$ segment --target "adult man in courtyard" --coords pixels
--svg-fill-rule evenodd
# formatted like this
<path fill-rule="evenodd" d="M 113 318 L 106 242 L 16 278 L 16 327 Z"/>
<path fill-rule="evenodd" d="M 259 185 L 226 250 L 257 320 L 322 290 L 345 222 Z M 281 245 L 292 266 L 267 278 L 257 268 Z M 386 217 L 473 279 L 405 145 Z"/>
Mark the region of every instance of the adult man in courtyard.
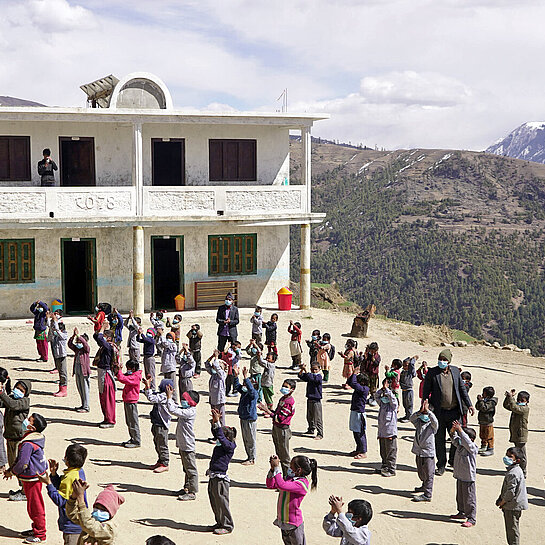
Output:
<path fill-rule="evenodd" d="M 234 303 L 234 299 L 230 291 L 226 296 L 225 303 L 218 308 L 216 319 L 218 326 L 217 334 L 218 336 L 218 350 L 223 353 L 227 341 L 232 342 L 236 341 L 238 336 L 237 327 L 239 320 L 239 312 Z"/>
<path fill-rule="evenodd" d="M 430 368 L 425 378 L 423 390 L 423 399 L 428 399 L 439 422 L 439 427 L 435 437 L 435 441 L 437 462 L 436 475 L 440 476 L 444 474 L 447 461 L 446 452 L 446 434 L 451 428 L 454 421 L 462 421 L 462 401 L 469 409 L 469 414 L 474 415 L 474 409 L 460 374 L 460 370 L 456 367 L 451 366 L 452 354 L 448 348 L 439 353 L 437 366 Z M 453 463 L 455 450 L 451 444 L 449 455 L 449 465 Z"/>

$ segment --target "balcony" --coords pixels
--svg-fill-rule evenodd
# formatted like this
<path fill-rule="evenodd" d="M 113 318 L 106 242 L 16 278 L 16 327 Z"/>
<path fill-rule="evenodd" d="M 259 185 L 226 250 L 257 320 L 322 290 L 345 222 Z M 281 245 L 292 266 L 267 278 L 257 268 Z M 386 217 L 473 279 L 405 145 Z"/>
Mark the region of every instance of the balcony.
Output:
<path fill-rule="evenodd" d="M 101 219 L 112 221 L 129 221 L 139 217 L 148 220 L 166 218 L 196 218 L 221 216 L 228 220 L 230 216 L 243 217 L 256 215 L 274 218 L 308 213 L 306 186 L 261 185 L 257 186 L 178 186 L 174 187 L 148 186 L 141 187 L 141 194 L 135 186 L 103 187 L 32 187 L 0 188 L 0 223 L 36 223 L 47 224 L 47 220 L 65 221 L 94 222 Z"/>

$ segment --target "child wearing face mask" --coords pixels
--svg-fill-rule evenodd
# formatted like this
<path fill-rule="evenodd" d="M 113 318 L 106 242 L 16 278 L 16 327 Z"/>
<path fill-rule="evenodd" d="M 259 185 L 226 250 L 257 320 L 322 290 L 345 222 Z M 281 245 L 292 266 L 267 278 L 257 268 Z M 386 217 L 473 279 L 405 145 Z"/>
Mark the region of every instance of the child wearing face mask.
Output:
<path fill-rule="evenodd" d="M 302 331 L 302 325 L 298 322 L 294 322 L 290 320 L 290 323 L 288 327 L 288 332 L 291 336 L 289 345 L 290 351 L 290 355 L 292 359 L 292 364 L 290 368 L 291 370 L 298 369 L 301 363 L 302 347 L 301 348 Z"/>
<path fill-rule="evenodd" d="M 145 376 L 151 378 L 151 386 L 155 391 L 156 385 L 156 373 L 155 350 L 156 346 L 155 331 L 152 327 L 147 329 L 145 336 L 141 327 L 140 327 L 138 332 L 137 341 L 143 345 L 143 354 L 144 372 Z"/>
<path fill-rule="evenodd" d="M 331 337 L 329 333 L 324 333 L 322 337 L 321 341 L 319 341 L 319 349 L 317 354 L 316 359 L 320 365 L 321 369 L 323 373 L 323 381 L 327 383 L 329 379 L 330 367 L 330 362 L 333 358 L 335 354 L 335 347 L 331 343 Z"/>
<path fill-rule="evenodd" d="M 210 375 L 209 384 L 209 401 L 212 409 L 218 411 L 221 416 L 221 425 L 225 426 L 226 376 L 227 378 L 226 365 L 223 361 L 219 359 L 219 352 L 216 348 L 213 354 L 205 363 L 205 368 Z"/>
<path fill-rule="evenodd" d="M 243 440 L 247 458 L 242 464 L 246 466 L 255 464 L 256 456 L 257 410 L 257 405 L 258 393 L 256 387 L 256 382 L 248 376 L 248 371 L 245 366 L 242 371 L 244 381 L 242 385 L 239 380 L 239 369 L 235 368 L 234 388 L 241 394 L 237 411 L 240 421 Z"/>
<path fill-rule="evenodd" d="M 89 338 L 85 333 L 80 336 L 78 328 L 74 328 L 72 337 L 68 340 L 68 346 L 74 353 L 73 374 L 75 377 L 77 389 L 80 397 L 81 405 L 74 410 L 79 413 L 86 413 L 90 411 L 89 397 L 90 393 L 90 346 L 88 343 Z"/>
<path fill-rule="evenodd" d="M 87 317 L 94 325 L 94 333 L 98 333 L 101 332 L 106 316 L 103 305 L 104 304 L 100 303 L 95 307 L 95 315 L 88 315 Z"/>
<path fill-rule="evenodd" d="M 49 326 L 48 337 L 53 355 L 55 364 L 55 368 L 50 372 L 59 374 L 59 390 L 53 395 L 56 397 L 67 397 L 67 348 L 68 334 L 66 331 L 64 323 L 60 321 L 58 315 L 50 312 L 48 315 L 49 319 Z"/>
<path fill-rule="evenodd" d="M 178 390 L 176 387 L 176 374 L 178 346 L 175 340 L 175 335 L 171 332 L 169 332 L 165 335 L 159 336 L 156 340 L 156 346 L 161 352 L 161 364 L 160 373 L 166 379 L 171 380 L 174 384 L 174 399 L 177 403 L 178 395 Z"/>
<path fill-rule="evenodd" d="M 200 376 L 201 370 L 201 363 L 202 357 L 201 352 L 203 332 L 201 330 L 199 324 L 193 324 L 190 329 L 186 335 L 189 340 L 189 347 L 192 356 L 195 361 L 195 368 L 194 377 L 197 378 Z"/>
<path fill-rule="evenodd" d="M 180 397 L 180 405 L 178 406 L 173 400 L 173 389 L 168 386 L 166 390 L 167 400 L 167 409 L 172 416 L 177 416 L 176 439 L 176 444 L 179 450 L 185 477 L 184 487 L 178 493 L 178 500 L 183 501 L 191 501 L 196 499 L 199 481 L 196 461 L 194 423 L 196 418 L 196 407 L 200 400 L 200 396 L 198 392 L 192 390 L 183 392 Z"/>
<path fill-rule="evenodd" d="M 6 440 L 8 464 L 10 466 L 14 465 L 17 455 L 17 446 L 19 442 L 23 437 L 25 432 L 23 426 L 29 413 L 30 402 L 31 382 L 28 380 L 21 380 L 17 381 L 11 390 L 11 380 L 7 380 L 3 384 L 0 380 L 0 408 L 5 408 L 4 419 L 4 437 Z M 10 490 L 9 497 L 9 501 L 25 501 L 26 499 L 22 486 L 21 489 L 17 491 Z"/>
<path fill-rule="evenodd" d="M 134 317 L 134 311 L 130 310 L 127 318 L 124 323 L 125 327 L 127 327 L 129 331 L 127 342 L 127 346 L 129 355 L 129 359 L 136 361 L 140 364 L 140 344 L 137 338 L 139 333 L 139 329 L 141 325 L 141 317 Z"/>
<path fill-rule="evenodd" d="M 514 389 L 505 392 L 505 397 L 503 405 L 505 409 L 509 410 L 511 414 L 509 423 L 510 437 L 509 441 L 522 451 L 522 456 L 520 466 L 526 478 L 527 466 L 526 445 L 528 438 L 528 421 L 530 409 L 528 405 L 530 398 L 530 394 L 526 391 L 521 391 L 518 393 L 515 402 L 515 395 L 516 391 Z"/>
<path fill-rule="evenodd" d="M 273 411 L 261 403 L 257 406 L 273 419 L 272 436 L 276 454 L 279 458 L 284 476 L 287 477 L 290 464 L 290 458 L 289 443 L 292 435 L 290 425 L 292 419 L 295 412 L 295 401 L 292 395 L 296 388 L 296 381 L 292 379 L 286 379 L 283 383 L 280 392 L 282 396 L 279 401 L 275 410 Z"/>
<path fill-rule="evenodd" d="M 354 439 L 356 443 L 356 450 L 350 454 L 356 459 L 363 459 L 367 457 L 366 419 L 365 412 L 365 407 L 369 394 L 369 377 L 364 373 L 354 374 L 349 377 L 347 384 L 353 389 L 350 409 L 349 430 L 352 431 Z"/>
<path fill-rule="evenodd" d="M 262 308 L 257 305 L 253 314 L 250 319 L 252 326 L 252 339 L 256 341 L 262 350 L 262 337 L 263 323 Z"/>
<path fill-rule="evenodd" d="M 40 357 L 37 361 L 48 362 L 47 320 L 48 307 L 44 302 L 37 300 L 30 307 L 30 311 L 34 316 L 34 321 L 33 325 L 34 333 L 34 338 L 36 341 L 37 350 Z"/>
<path fill-rule="evenodd" d="M 82 545 L 89 543 L 93 543 L 93 545 L 110 545 L 115 542 L 116 534 L 116 527 L 111 521 L 115 516 L 120 507 L 125 501 L 124 497 L 119 494 L 111 484 L 106 487 L 103 491 L 99 493 L 93 505 L 93 510 L 90 511 L 85 502 L 85 493 L 89 486 L 86 482 L 78 479 L 73 482 L 73 491 L 66 505 L 66 513 L 70 520 L 81 527 L 82 531 L 79 537 L 78 544 Z"/>
<path fill-rule="evenodd" d="M 519 545 L 520 541 L 519 521 L 523 510 L 528 509 L 527 493 L 524 474 L 520 466 L 523 456 L 521 449 L 514 447 L 508 448 L 503 460 L 506 467 L 506 472 L 499 497 L 495 503 L 503 512 L 507 541 L 508 545 Z"/>
<path fill-rule="evenodd" d="M 344 362 L 342 374 L 343 378 L 348 379 L 354 374 L 354 362 L 356 355 L 357 342 L 352 339 L 348 339 L 346 343 L 344 352 L 339 352 L 339 356 L 342 358 Z M 347 383 L 343 384 L 343 389 L 349 389 L 349 385 Z"/>
<path fill-rule="evenodd" d="M 415 488 L 414 492 L 421 492 L 422 494 L 413 498 L 412 501 L 419 502 L 430 502 L 432 498 L 433 486 L 435 471 L 435 435 L 437 432 L 439 424 L 437 418 L 429 408 L 428 400 L 424 400 L 419 411 L 411 415 L 409 419 L 416 429 L 413 445 L 411 452 L 416 455 L 416 464 L 418 476 L 421 481 L 421 486 Z"/>
<path fill-rule="evenodd" d="M 121 315 L 115 307 L 112 311 L 108 316 L 108 321 L 110 325 L 109 329 L 114 330 L 114 341 L 118 348 L 121 348 L 123 328 L 124 324 L 123 319 Z"/>
<path fill-rule="evenodd" d="M 223 351 L 220 356 L 221 359 L 226 365 L 227 374 L 226 379 L 226 397 L 235 397 L 239 394 L 234 388 L 234 370 L 237 366 L 241 356 L 241 345 L 239 341 L 231 341 L 229 348 L 226 343 Z"/>
<path fill-rule="evenodd" d="M 66 504 L 72 493 L 74 481 L 80 479 L 85 481 L 85 473 L 83 468 L 87 455 L 87 450 L 82 445 L 76 444 L 71 444 L 66 448 L 64 460 L 67 467 L 64 472 L 62 477 L 57 474 L 59 465 L 57 461 L 52 459 L 48 460 L 50 472 L 49 476 L 47 473 L 40 475 L 40 479 L 46 486 L 49 497 L 55 504 L 58 508 L 58 528 L 63 534 L 63 541 L 64 545 L 77 545 L 79 537 L 82 531 L 80 526 L 72 522 L 68 517 L 66 513 Z M 87 505 L 87 498 L 84 496 L 85 505 Z"/>
<path fill-rule="evenodd" d="M 317 432 L 315 439 L 319 440 L 323 439 L 324 434 L 323 429 L 323 424 L 322 405 L 321 401 L 323 396 L 323 389 L 322 385 L 323 379 L 318 362 L 311 364 L 311 373 L 307 372 L 304 363 L 298 375 L 301 380 L 307 383 L 306 387 L 307 409 L 307 418 L 308 428 L 305 434 L 314 435 L 315 429 Z"/>
<path fill-rule="evenodd" d="M 172 323 L 169 317 L 167 317 L 166 322 L 166 327 L 171 329 L 171 333 L 173 334 L 175 341 L 178 345 L 181 337 L 181 327 L 182 317 L 180 314 L 176 314 L 173 318 Z"/>
<path fill-rule="evenodd" d="M 497 402 L 497 397 L 495 397 L 495 389 L 491 386 L 483 388 L 482 395 L 478 395 L 475 408 L 478 412 L 479 434 L 481 441 L 481 447 L 478 453 L 483 456 L 489 456 L 494 454 L 494 427 L 493 425 Z"/>
<path fill-rule="evenodd" d="M 192 391 L 193 387 L 192 378 L 194 375 L 196 364 L 195 360 L 186 343 L 182 343 L 180 351 L 176 355 L 176 361 L 179 365 L 179 391 L 180 399 L 182 399 L 182 394 L 187 391 Z M 176 394 L 173 401 L 177 402 Z"/>
<path fill-rule="evenodd" d="M 272 411 L 273 405 L 274 387 L 275 365 L 277 355 L 273 352 L 269 351 L 264 359 L 260 357 L 259 365 L 263 368 L 261 384 L 265 403 L 268 409 Z"/>
<path fill-rule="evenodd" d="M 272 455 L 270 459 L 270 468 L 266 480 L 266 486 L 270 489 L 275 489 L 279 491 L 277 506 L 277 517 L 274 524 L 281 529 L 282 539 L 285 544 L 296 545 L 302 545 L 306 543 L 303 518 L 300 506 L 303 500 L 310 489 L 314 490 L 317 485 L 317 461 L 304 456 L 296 456 L 290 460 L 289 474 L 284 478 L 280 467 L 281 462 L 278 456 Z M 307 479 L 310 474 L 311 482 Z"/>
<path fill-rule="evenodd" d="M 321 344 L 320 343 L 321 339 L 321 335 L 320 330 L 316 329 L 312 331 L 311 338 L 306 341 L 309 351 L 310 364 L 317 360 L 317 356 L 320 349 Z"/>
<path fill-rule="evenodd" d="M 252 338 L 249 344 L 245 349 L 247 353 L 250 357 L 250 376 L 253 381 L 257 384 L 256 388 L 258 392 L 258 402 L 262 402 L 262 389 L 261 385 L 262 375 L 262 368 L 260 364 L 262 347 L 256 339 Z"/>
<path fill-rule="evenodd" d="M 4 414 L 0 409 L 0 474 L 4 474 L 3 473 L 5 469 L 8 461 L 7 454 L 4 441 Z M 8 371 L 4 368 L 0 366 L 0 391 L 5 387 L 9 395 L 11 392 L 11 382 Z M 0 408 L 2 408 L 2 404 L 0 400 Z"/>
<path fill-rule="evenodd" d="M 39 477 L 47 472 L 47 462 L 44 452 L 45 438 L 42 433 L 48 425 L 45 418 L 35 412 L 22 422 L 23 436 L 17 446 L 17 455 L 15 461 L 5 473 L 3 478 L 8 479 L 16 475 L 22 484 L 27 503 L 27 511 L 32 521 L 32 529 L 23 533 L 26 537 L 23 543 L 41 543 L 46 541 L 46 529 L 45 506 L 42 494 L 42 482 Z"/>
<path fill-rule="evenodd" d="M 268 348 L 269 351 L 271 351 L 271 345 L 272 343 L 276 349 L 277 334 L 277 330 L 278 314 L 273 313 L 270 320 L 267 322 L 263 322 L 263 326 L 265 329 L 265 344 Z"/>
<path fill-rule="evenodd" d="M 395 476 L 396 472 L 397 444 L 397 418 L 398 402 L 396 397 L 390 388 L 390 383 L 388 379 L 384 379 L 382 386 L 375 394 L 375 398 L 379 406 L 378 419 L 378 435 L 381 459 L 382 461 L 381 469 L 377 471 L 384 477 L 390 477 Z"/>
<path fill-rule="evenodd" d="M 323 528 L 327 535 L 334 537 L 341 537 L 340 545 L 370 545 L 371 541 L 371 534 L 368 525 L 373 515 L 371 504 L 365 500 L 353 500 L 348 503 L 346 514 L 343 514 L 342 509 L 344 505 L 343 497 L 331 496 L 329 498 L 330 512 L 324 517 L 323 524 Z"/>
<path fill-rule="evenodd" d="M 141 443 L 137 406 L 140 393 L 140 385 L 142 378 L 142 371 L 140 371 L 138 362 L 129 359 L 126 363 L 127 372 L 123 374 L 121 368 L 116 368 L 116 379 L 124 385 L 122 396 L 124 407 L 125 419 L 129 434 L 129 440 L 121 445 L 126 448 L 136 448 L 140 447 Z"/>

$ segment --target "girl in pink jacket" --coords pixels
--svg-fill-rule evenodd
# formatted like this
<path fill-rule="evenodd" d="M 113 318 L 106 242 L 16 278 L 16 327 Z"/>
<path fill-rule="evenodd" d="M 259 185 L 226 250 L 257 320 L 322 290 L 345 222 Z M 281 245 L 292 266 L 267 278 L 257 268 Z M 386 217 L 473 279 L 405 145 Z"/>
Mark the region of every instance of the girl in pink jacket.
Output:
<path fill-rule="evenodd" d="M 116 366 L 116 379 L 124 385 L 122 396 L 124 406 L 125 418 L 129 433 L 130 439 L 122 444 L 125 448 L 140 448 L 141 440 L 138 419 L 138 412 L 137 405 L 140 393 L 140 385 L 142 378 L 142 372 L 139 368 L 139 363 L 133 359 L 126 362 L 127 373 L 123 374 L 120 368 Z"/>
<path fill-rule="evenodd" d="M 268 489 L 277 489 L 279 492 L 277 508 L 277 517 L 274 524 L 280 528 L 283 542 L 292 545 L 306 545 L 303 518 L 300 506 L 309 489 L 315 489 L 317 485 L 317 461 L 304 456 L 296 456 L 291 459 L 289 475 L 286 479 L 283 478 L 279 458 L 274 455 L 269 458 L 271 468 L 267 476 L 266 485 Z M 308 478 L 311 474 L 311 484 Z"/>

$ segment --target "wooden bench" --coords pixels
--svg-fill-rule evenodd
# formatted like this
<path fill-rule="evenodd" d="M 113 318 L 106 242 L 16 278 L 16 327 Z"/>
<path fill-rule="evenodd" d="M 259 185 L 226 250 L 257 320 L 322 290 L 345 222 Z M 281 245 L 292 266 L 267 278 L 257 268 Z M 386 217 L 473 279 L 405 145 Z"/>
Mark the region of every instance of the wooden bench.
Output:
<path fill-rule="evenodd" d="M 203 281 L 194 283 L 195 303 L 195 309 L 209 309 L 216 308 L 223 304 L 224 304 L 226 293 L 231 292 L 236 306 L 238 302 L 238 281 Z"/>

